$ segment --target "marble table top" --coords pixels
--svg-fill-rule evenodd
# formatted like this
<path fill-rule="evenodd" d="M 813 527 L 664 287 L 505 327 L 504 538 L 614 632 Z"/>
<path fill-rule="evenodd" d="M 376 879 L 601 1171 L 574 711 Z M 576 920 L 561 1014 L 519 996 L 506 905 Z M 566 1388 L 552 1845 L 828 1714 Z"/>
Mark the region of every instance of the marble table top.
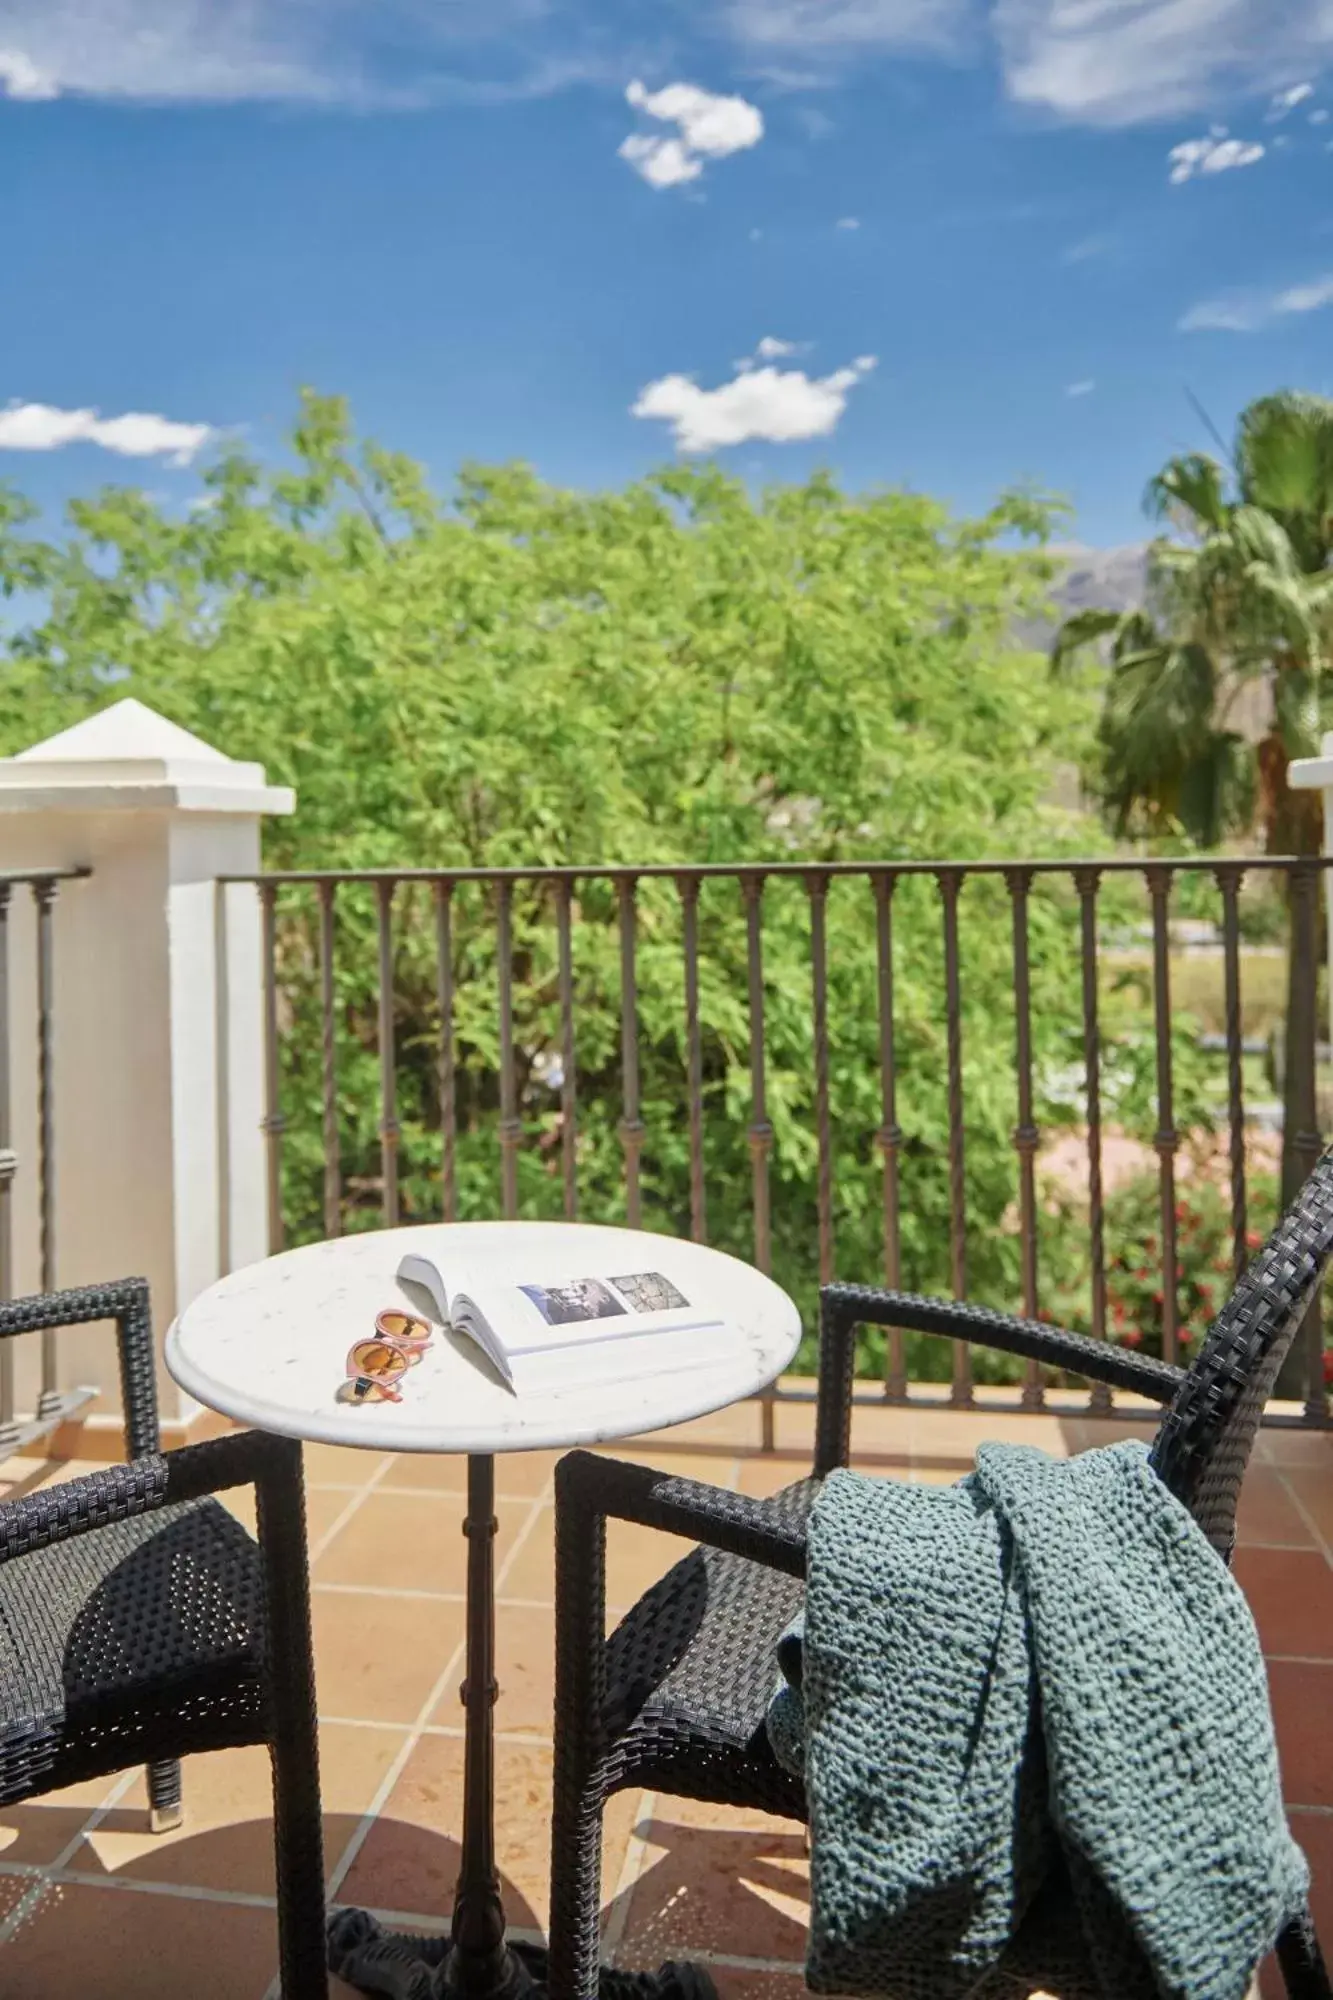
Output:
<path fill-rule="evenodd" d="M 565 1223 L 494 1222 L 430 1225 L 362 1233 L 291 1250 L 229 1274 L 194 1299 L 167 1332 L 166 1365 L 177 1384 L 204 1406 L 267 1433 L 384 1451 L 486 1454 L 597 1443 L 673 1425 L 734 1403 L 765 1387 L 791 1363 L 802 1333 L 796 1305 L 772 1280 L 735 1258 L 690 1242 L 645 1232 Z M 716 1357 L 700 1365 L 696 1350 L 673 1366 L 669 1331 L 653 1338 L 651 1370 L 626 1376 L 610 1361 L 604 1376 L 584 1358 L 560 1386 L 514 1395 L 468 1336 L 442 1331 L 402 1382 L 402 1401 L 349 1404 L 337 1399 L 350 1346 L 373 1333 L 376 1313 L 397 1304 L 431 1319 L 421 1293 L 397 1281 L 398 1262 L 409 1249 L 432 1259 L 444 1273 L 466 1271 L 470 1260 L 503 1261 L 513 1281 L 547 1267 L 599 1275 L 627 1269 L 662 1271 L 726 1322 L 717 1335 Z"/>

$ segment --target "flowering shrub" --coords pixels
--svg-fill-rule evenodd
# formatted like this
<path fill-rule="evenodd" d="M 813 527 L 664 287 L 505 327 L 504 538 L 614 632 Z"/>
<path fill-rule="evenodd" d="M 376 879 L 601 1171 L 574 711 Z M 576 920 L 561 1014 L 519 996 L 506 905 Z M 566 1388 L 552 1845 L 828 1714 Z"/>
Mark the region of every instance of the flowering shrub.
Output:
<path fill-rule="evenodd" d="M 1136 1176 L 1105 1199 L 1106 1332 L 1113 1341 L 1156 1357 L 1162 1356 L 1165 1280 L 1159 1182 L 1155 1171 Z M 1232 1288 L 1234 1267 L 1229 1193 L 1211 1181 L 1190 1178 L 1177 1184 L 1175 1207 L 1177 1330 L 1179 1357 L 1186 1364 Z M 1082 1331 L 1091 1331 L 1091 1289 L 1084 1210 L 1078 1235 L 1079 1253 L 1052 1288 L 1051 1310 L 1042 1315 Z M 1258 1248 L 1277 1215 L 1277 1185 L 1274 1176 L 1251 1174 L 1248 1185 L 1246 1253 Z M 1067 1256 L 1074 1213 L 1065 1211 L 1062 1238 Z"/>
<path fill-rule="evenodd" d="M 1106 1204 L 1107 1332 L 1118 1343 L 1158 1357 L 1162 1354 L 1165 1282 L 1159 1185 L 1155 1174 L 1140 1176 L 1110 1197 Z M 1234 1268 L 1229 1196 L 1211 1183 L 1199 1181 L 1179 1185 L 1175 1204 L 1177 1333 L 1181 1359 L 1186 1361 L 1232 1288 Z M 1257 1250 L 1276 1212 L 1276 1186 L 1271 1177 L 1254 1177 L 1249 1188 L 1247 1251 Z"/>

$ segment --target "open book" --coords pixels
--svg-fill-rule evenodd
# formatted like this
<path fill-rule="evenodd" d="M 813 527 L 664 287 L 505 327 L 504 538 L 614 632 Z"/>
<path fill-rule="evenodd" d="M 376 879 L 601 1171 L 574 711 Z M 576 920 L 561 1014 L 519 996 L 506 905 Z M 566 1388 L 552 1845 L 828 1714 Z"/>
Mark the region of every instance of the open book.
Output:
<path fill-rule="evenodd" d="M 443 1325 L 473 1338 L 512 1391 L 558 1386 L 565 1381 L 616 1378 L 695 1367 L 717 1357 L 724 1317 L 688 1299 L 670 1278 L 657 1270 L 588 1276 L 545 1271 L 527 1276 L 476 1279 L 459 1272 L 450 1284 L 432 1259 L 410 1252 L 400 1262 L 398 1280 L 426 1291 Z"/>

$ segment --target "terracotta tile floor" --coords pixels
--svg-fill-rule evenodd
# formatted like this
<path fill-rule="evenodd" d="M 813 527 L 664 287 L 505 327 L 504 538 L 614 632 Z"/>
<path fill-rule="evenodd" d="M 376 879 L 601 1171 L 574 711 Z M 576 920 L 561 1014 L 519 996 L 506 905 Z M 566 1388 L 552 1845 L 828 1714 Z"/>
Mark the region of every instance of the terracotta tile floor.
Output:
<path fill-rule="evenodd" d="M 427 1929 L 445 1922 L 456 1868 L 461 1808 L 462 1464 L 450 1460 L 410 1460 L 313 1448 L 307 1462 L 330 1894 Z M 181 2000 L 271 2000 L 275 1962 L 268 1777 L 264 1752 L 242 1751 L 195 1760 L 186 1770 L 187 1823 L 176 1835 L 147 1834 L 138 1773 L 0 1813 L 0 1990 L 7 2000 Z M 629 1966 L 686 1953 L 712 1962 L 724 2000 L 798 2000 L 807 1908 L 803 1829 L 781 1821 L 630 1792 L 613 1801 L 606 1820 L 606 1954 Z M 1266 1647 L 1291 1820 L 1316 1872 L 1316 1915 L 1333 1941 L 1333 1436 L 1262 1433 L 1243 1503 L 1237 1573 L 1250 1596 Z M 545 1921 L 550 1760 L 553 1454 L 499 1460 L 499 1841 L 512 1922 L 535 1935 Z M 983 1435 L 1015 1435 L 1064 1454 L 1114 1433 L 1084 1420 L 860 1408 L 854 1430 L 858 1464 L 891 1476 L 939 1482 L 960 1476 Z M 813 1417 L 806 1406 L 778 1410 L 776 1453 L 759 1452 L 759 1410 L 749 1405 L 618 1450 L 637 1458 L 762 1495 L 807 1470 Z M 626 1605 L 679 1554 L 679 1545 L 643 1530 L 611 1529 L 609 1571 L 612 1603 Z M 0 1493 L 70 1476 L 86 1467 L 12 1463 L 0 1469 Z M 1281 1989 L 1265 1974 L 1265 2000 Z"/>

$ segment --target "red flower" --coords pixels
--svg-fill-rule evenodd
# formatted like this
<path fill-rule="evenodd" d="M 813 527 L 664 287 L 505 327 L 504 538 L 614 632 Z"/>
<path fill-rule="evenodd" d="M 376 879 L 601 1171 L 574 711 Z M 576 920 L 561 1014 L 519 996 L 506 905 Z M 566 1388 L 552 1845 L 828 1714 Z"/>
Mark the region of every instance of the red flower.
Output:
<path fill-rule="evenodd" d="M 1178 1333 L 1178 1340 L 1181 1345 L 1186 1345 L 1190 1343 L 1194 1337 L 1191 1329 L 1187 1327 L 1180 1329 Z"/>
<path fill-rule="evenodd" d="M 1333 1386 L 1333 1349 L 1325 1349 L 1323 1356 L 1323 1370 L 1325 1386 Z"/>
<path fill-rule="evenodd" d="M 1246 1232 L 1245 1239 L 1246 1247 L 1251 1250 L 1256 1250 L 1262 1245 L 1263 1238 L 1259 1231 L 1251 1229 Z"/>
<path fill-rule="evenodd" d="M 1136 1327 L 1127 1328 L 1121 1337 L 1122 1344 L 1128 1347 L 1136 1348 L 1142 1344 L 1142 1331 Z"/>
<path fill-rule="evenodd" d="M 1152 1301 L 1156 1306 L 1161 1307 L 1164 1303 L 1164 1296 L 1162 1291 L 1158 1290 L 1152 1294 Z"/>

